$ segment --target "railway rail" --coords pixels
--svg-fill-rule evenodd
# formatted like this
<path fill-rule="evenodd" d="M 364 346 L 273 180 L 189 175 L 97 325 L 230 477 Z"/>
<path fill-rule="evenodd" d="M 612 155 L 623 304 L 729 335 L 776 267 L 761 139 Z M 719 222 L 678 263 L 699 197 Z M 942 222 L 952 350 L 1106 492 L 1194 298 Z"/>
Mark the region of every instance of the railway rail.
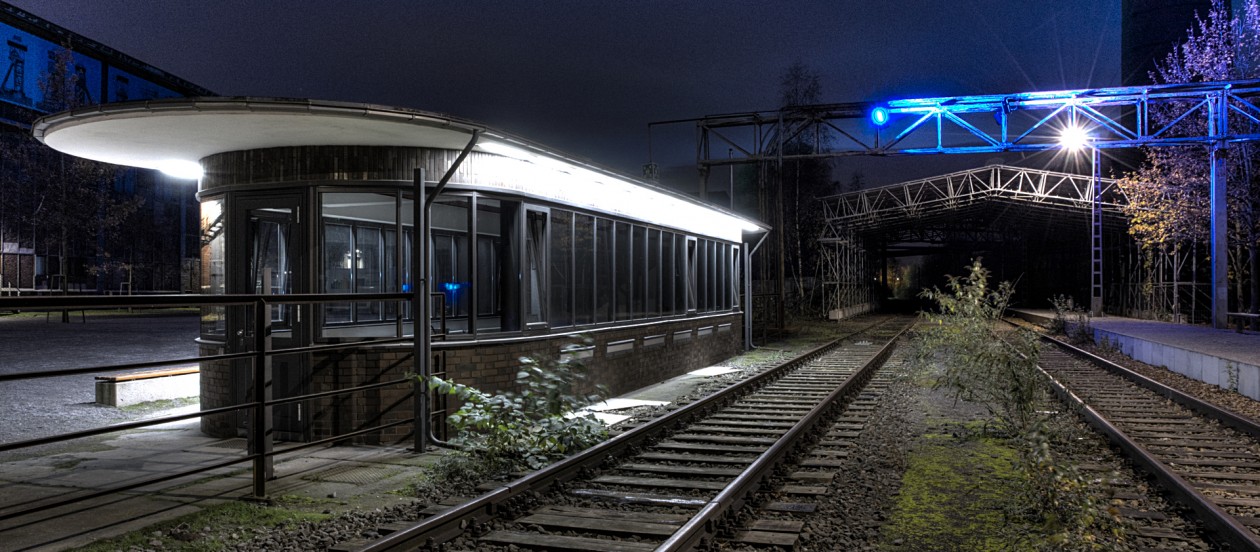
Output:
<path fill-rule="evenodd" d="M 1127 454 L 1131 461 L 1153 476 L 1174 499 L 1194 512 L 1216 539 L 1229 545 L 1231 550 L 1260 550 L 1260 424 L 1201 400 L 1044 334 L 1041 339 L 1051 346 L 1042 349 L 1039 364 L 1050 377 L 1055 393 L 1065 402 L 1079 410 L 1087 422 Z"/>
<path fill-rule="evenodd" d="M 792 546 L 802 525 L 776 514 L 811 511 L 811 499 L 825 492 L 838 457 L 849 453 L 844 440 L 855 435 L 865 417 L 861 413 L 872 408 L 872 396 L 859 395 L 913 321 L 908 317 L 888 319 L 814 349 L 783 364 L 674 411 L 557 464 L 504 485 L 470 500 L 429 508 L 425 519 L 378 529 L 379 540 L 338 544 L 333 550 L 376 552 L 423 549 L 471 534 L 479 547 L 512 546 L 558 550 L 645 551 L 689 550 L 722 536 L 735 542 Z M 736 519 L 735 515 L 762 490 L 788 496 L 788 500 L 759 503 L 760 513 L 755 519 Z M 770 489 L 775 473 L 788 473 L 788 483 Z"/>

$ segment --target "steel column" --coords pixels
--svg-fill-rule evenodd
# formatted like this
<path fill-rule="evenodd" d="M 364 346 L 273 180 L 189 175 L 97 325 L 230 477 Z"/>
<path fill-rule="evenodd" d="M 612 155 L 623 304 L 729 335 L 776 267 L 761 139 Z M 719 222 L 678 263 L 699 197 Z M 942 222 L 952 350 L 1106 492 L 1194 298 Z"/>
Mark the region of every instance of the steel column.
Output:
<path fill-rule="evenodd" d="M 1224 139 L 1218 139 L 1209 145 L 1210 155 L 1210 179 L 1211 183 L 1210 196 L 1210 230 L 1212 274 L 1212 314 L 1213 326 L 1218 329 L 1227 329 L 1228 299 L 1228 263 L 1226 158 L 1225 153 L 1226 144 Z M 1220 138 L 1227 133 L 1228 88 L 1212 96 L 1212 100 L 1209 104 L 1209 136 Z"/>
<path fill-rule="evenodd" d="M 1210 251 L 1212 279 L 1212 314 L 1213 326 L 1218 329 L 1227 329 L 1228 297 L 1227 230 L 1226 173 L 1226 162 L 1223 147 L 1210 147 L 1210 163 L 1211 183 L 1210 202 L 1211 206 Z"/>
<path fill-rule="evenodd" d="M 1100 155 L 1100 149 L 1096 147 L 1091 147 L 1092 183 L 1092 192 L 1091 205 L 1092 209 L 1091 224 L 1091 300 L 1090 304 L 1091 316 L 1101 316 L 1103 308 L 1103 261 L 1102 257 L 1103 245 L 1103 230 L 1102 187 Z"/>

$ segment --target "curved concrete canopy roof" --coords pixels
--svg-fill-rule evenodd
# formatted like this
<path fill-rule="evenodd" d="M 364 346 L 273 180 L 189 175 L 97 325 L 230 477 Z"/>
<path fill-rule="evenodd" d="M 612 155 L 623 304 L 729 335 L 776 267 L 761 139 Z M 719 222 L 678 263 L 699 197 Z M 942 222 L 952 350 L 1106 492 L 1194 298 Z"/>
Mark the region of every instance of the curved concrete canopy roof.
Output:
<path fill-rule="evenodd" d="M 89 159 L 127 166 L 156 169 L 171 161 L 196 162 L 207 156 L 223 152 L 289 146 L 344 145 L 423 147 L 459 149 L 465 147 L 473 130 L 487 131 L 486 127 L 437 114 L 371 105 L 323 101 L 249 98 L 182 98 L 94 106 L 46 116 L 32 125 L 35 137 L 56 150 Z"/>
<path fill-rule="evenodd" d="M 102 162 L 164 171 L 198 164 L 201 159 L 219 153 L 277 147 L 326 145 L 420 147 L 460 150 L 466 146 L 475 130 L 481 133 L 477 147 L 489 153 L 518 158 L 555 160 L 579 174 L 589 170 L 594 174 L 582 183 L 600 181 L 620 183 L 588 190 L 608 196 L 594 203 L 617 203 L 620 197 L 641 204 L 615 211 L 679 228 L 693 227 L 687 220 L 706 219 L 735 230 L 716 234 L 738 242 L 740 230 L 757 233 L 769 229 L 765 225 L 667 189 L 598 167 L 480 124 L 428 112 L 366 104 L 310 100 L 262 98 L 211 98 L 168 99 L 92 106 L 46 116 L 32 124 L 35 137 L 58 151 Z M 659 193 L 678 205 L 663 219 L 653 214 L 667 204 L 649 205 Z M 636 188 L 652 191 L 645 194 L 632 191 Z"/>

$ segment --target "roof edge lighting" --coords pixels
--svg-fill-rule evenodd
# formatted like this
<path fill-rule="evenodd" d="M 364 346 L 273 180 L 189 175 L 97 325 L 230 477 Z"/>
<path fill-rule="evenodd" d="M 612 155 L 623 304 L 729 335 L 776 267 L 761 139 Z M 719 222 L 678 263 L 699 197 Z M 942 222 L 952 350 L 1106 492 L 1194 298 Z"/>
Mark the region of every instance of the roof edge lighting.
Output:
<path fill-rule="evenodd" d="M 159 162 L 152 168 L 155 168 L 164 174 L 173 178 L 194 180 L 198 180 L 204 175 L 204 171 L 202 167 L 198 162 L 185 160 L 172 159 Z"/>

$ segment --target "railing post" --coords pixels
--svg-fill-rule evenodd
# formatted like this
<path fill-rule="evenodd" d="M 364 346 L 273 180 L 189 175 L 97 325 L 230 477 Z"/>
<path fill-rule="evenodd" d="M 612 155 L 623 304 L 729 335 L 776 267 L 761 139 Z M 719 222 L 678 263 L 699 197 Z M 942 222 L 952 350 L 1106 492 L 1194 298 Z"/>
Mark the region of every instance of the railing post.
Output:
<path fill-rule="evenodd" d="M 413 387 L 414 433 L 414 449 L 418 454 L 426 451 L 430 432 L 428 380 L 430 375 L 429 354 L 431 337 L 430 333 L 429 290 L 427 268 L 428 238 L 426 215 L 427 207 L 424 187 L 425 169 L 418 168 L 414 171 L 413 194 L 413 236 L 411 276 L 413 324 L 413 361 L 418 378 Z"/>
<path fill-rule="evenodd" d="M 273 420 L 272 407 L 265 404 L 272 400 L 272 361 L 268 353 L 271 347 L 271 307 L 264 299 L 259 299 L 254 304 L 254 394 L 252 422 L 249 427 L 249 445 L 250 453 L 256 455 L 253 461 L 253 477 L 254 497 L 261 498 L 266 496 L 266 481 L 274 477 L 274 459 L 269 455 L 272 451 Z"/>

